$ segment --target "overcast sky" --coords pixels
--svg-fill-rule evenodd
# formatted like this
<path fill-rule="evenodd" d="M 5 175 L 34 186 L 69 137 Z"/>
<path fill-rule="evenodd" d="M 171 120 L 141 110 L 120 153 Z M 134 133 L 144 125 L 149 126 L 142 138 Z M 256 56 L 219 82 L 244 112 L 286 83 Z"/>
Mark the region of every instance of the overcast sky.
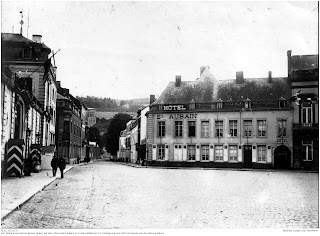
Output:
<path fill-rule="evenodd" d="M 318 54 L 318 15 L 317 2 L 179 2 L 144 2 L 102 1 L 94 2 L 74 1 L 42 2 L 11 1 L 1 3 L 1 32 L 10 33 L 20 33 L 20 15 L 19 11 L 23 10 L 24 22 L 22 35 L 31 39 L 33 34 L 40 34 L 44 43 L 54 51 L 62 50 L 55 56 L 57 70 L 57 80 L 61 81 L 62 87 L 69 88 L 72 95 L 106 97 L 121 99 L 144 98 L 151 94 L 160 95 L 170 81 L 174 81 L 176 75 L 181 75 L 183 81 L 192 81 L 198 79 L 201 65 L 210 66 L 210 70 L 218 80 L 235 78 L 236 71 L 244 71 L 244 77 L 266 77 L 270 70 L 275 77 L 287 76 L 287 50 L 292 50 L 293 55 Z"/>

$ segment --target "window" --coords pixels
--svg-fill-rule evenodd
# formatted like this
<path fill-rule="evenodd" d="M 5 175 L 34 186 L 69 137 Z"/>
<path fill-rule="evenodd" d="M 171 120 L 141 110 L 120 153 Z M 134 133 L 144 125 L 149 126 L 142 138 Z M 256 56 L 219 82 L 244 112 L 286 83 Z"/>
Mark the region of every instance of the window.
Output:
<path fill-rule="evenodd" d="M 157 146 L 158 148 L 158 159 L 160 160 L 164 160 L 165 156 L 165 145 L 159 145 Z"/>
<path fill-rule="evenodd" d="M 230 119 L 229 124 L 230 133 L 229 133 L 231 137 L 236 137 L 237 135 L 237 121 L 235 120 L 231 120 Z"/>
<path fill-rule="evenodd" d="M 259 120 L 257 121 L 258 129 L 258 137 L 266 137 L 266 120 Z"/>
<path fill-rule="evenodd" d="M 209 159 L 209 145 L 201 145 L 201 160 L 206 161 L 210 160 Z"/>
<path fill-rule="evenodd" d="M 158 137 L 164 137 L 165 135 L 165 122 L 163 121 L 159 121 L 158 124 Z"/>
<path fill-rule="evenodd" d="M 285 120 L 278 120 L 278 137 L 286 137 L 287 133 L 286 132 L 287 121 Z"/>
<path fill-rule="evenodd" d="M 188 157 L 188 160 L 195 160 L 195 145 L 188 145 L 187 153 Z"/>
<path fill-rule="evenodd" d="M 178 137 L 182 137 L 182 131 L 183 125 L 182 121 L 175 121 L 175 136 Z"/>
<path fill-rule="evenodd" d="M 238 149 L 237 145 L 230 145 L 229 148 L 229 161 L 237 161 L 237 157 L 238 155 L 237 151 Z"/>
<path fill-rule="evenodd" d="M 215 121 L 216 136 L 217 137 L 223 137 L 223 121 Z"/>
<path fill-rule="evenodd" d="M 63 132 L 69 133 L 67 132 L 69 132 L 69 128 L 70 126 L 69 121 L 64 121 L 64 125 Z"/>
<path fill-rule="evenodd" d="M 312 123 L 312 118 L 311 120 L 312 114 L 311 104 L 307 105 L 309 104 L 304 104 L 304 106 L 302 108 L 302 123 L 304 124 L 308 124 Z"/>
<path fill-rule="evenodd" d="M 218 161 L 223 161 L 223 147 L 222 145 L 218 145 L 216 146 L 215 147 L 215 160 Z"/>
<path fill-rule="evenodd" d="M 248 137 L 252 135 L 252 121 L 250 120 L 244 120 L 244 137 Z"/>
<path fill-rule="evenodd" d="M 194 121 L 188 121 L 188 133 L 189 137 L 195 137 L 196 135 L 196 122 Z"/>
<path fill-rule="evenodd" d="M 258 162 L 266 162 L 266 146 L 264 145 L 259 145 L 257 146 L 258 158 Z"/>
<path fill-rule="evenodd" d="M 24 48 L 22 53 L 22 57 L 25 58 L 31 58 L 32 52 L 31 48 Z"/>
<path fill-rule="evenodd" d="M 209 137 L 209 121 L 202 121 L 201 124 L 201 137 Z"/>
<path fill-rule="evenodd" d="M 313 159 L 313 148 L 312 141 L 307 140 L 303 140 L 302 143 L 302 150 L 303 154 L 302 152 L 303 160 L 306 161 L 312 161 Z"/>

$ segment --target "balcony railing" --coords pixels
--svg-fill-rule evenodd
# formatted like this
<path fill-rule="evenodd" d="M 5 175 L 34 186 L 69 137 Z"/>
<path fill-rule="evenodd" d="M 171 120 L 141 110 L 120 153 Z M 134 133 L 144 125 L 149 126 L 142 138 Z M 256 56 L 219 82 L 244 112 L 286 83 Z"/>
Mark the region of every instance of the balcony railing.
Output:
<path fill-rule="evenodd" d="M 299 124 L 293 124 L 293 129 L 314 129 L 314 128 L 318 129 L 319 125 L 318 123 L 303 123 Z"/>

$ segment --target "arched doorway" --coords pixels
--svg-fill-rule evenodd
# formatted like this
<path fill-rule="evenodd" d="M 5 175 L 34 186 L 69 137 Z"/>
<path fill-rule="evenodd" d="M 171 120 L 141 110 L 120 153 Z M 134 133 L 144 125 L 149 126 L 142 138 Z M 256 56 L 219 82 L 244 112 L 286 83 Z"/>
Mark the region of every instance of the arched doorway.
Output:
<path fill-rule="evenodd" d="M 277 147 L 274 152 L 274 168 L 279 169 L 290 169 L 291 167 L 291 152 L 289 148 L 283 145 L 281 145 Z"/>

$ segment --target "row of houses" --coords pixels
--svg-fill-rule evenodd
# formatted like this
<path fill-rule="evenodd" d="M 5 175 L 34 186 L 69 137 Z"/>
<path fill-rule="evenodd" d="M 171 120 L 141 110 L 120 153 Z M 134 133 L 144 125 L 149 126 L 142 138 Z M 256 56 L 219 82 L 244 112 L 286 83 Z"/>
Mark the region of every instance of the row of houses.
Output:
<path fill-rule="evenodd" d="M 57 67 L 55 66 L 54 53 L 48 46 L 43 43 L 41 35 L 33 35 L 32 40 L 25 37 L 21 34 L 5 33 L 1 33 L 1 122 L 1 176 L 19 176 L 23 175 L 25 163 L 28 157 L 40 159 L 38 161 L 42 168 L 50 168 L 50 162 L 54 152 L 66 159 L 67 163 L 75 163 L 79 158 L 90 155 L 88 147 L 87 133 L 88 129 L 87 118 L 87 113 L 91 113 L 89 109 L 70 94 L 68 89 L 61 87 L 61 83 L 57 79 Z"/>
<path fill-rule="evenodd" d="M 169 83 L 161 95 L 155 100 L 153 95 L 150 99 L 150 105 L 138 111 L 137 117 L 129 122 L 119 138 L 119 147 L 118 158 L 126 158 L 131 162 L 147 161 L 147 165 L 158 166 L 168 166 L 256 168 L 307 169 L 318 169 L 319 164 L 318 127 L 319 114 L 318 95 L 318 55 L 292 55 L 290 50 L 287 54 L 288 64 L 288 77 L 273 77 L 270 71 L 265 78 L 245 78 L 243 72 L 236 72 L 236 78 L 228 80 L 217 80 L 207 66 L 200 67 L 200 77 L 194 81 L 183 81 L 181 76 L 176 76 L 175 81 Z"/>

